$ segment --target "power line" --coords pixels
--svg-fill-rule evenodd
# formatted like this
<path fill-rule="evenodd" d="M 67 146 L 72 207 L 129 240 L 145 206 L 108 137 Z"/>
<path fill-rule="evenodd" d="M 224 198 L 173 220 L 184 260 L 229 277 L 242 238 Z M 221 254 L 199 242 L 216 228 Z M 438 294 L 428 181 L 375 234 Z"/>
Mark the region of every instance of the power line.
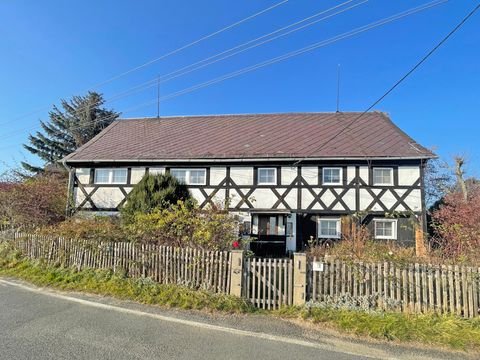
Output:
<path fill-rule="evenodd" d="M 143 64 L 133 68 L 113 77 L 104 81 L 93 86 L 93 88 L 97 88 L 127 75 L 166 58 L 193 46 L 201 42 L 226 31 L 239 25 L 247 21 L 257 17 L 284 4 L 290 0 L 284 0 L 243 19 L 205 36 L 168 53 L 147 62 Z"/>
<path fill-rule="evenodd" d="M 299 164 L 306 159 L 311 155 L 321 150 L 343 133 L 348 130 L 351 126 L 385 98 L 405 80 L 412 74 L 429 58 L 452 36 L 480 9 L 480 3 L 469 13 L 436 45 L 424 56 L 403 76 L 392 86 L 382 95 L 357 117 L 352 120 L 342 129 L 338 133 L 331 137 L 328 141 L 324 143 L 313 151 L 307 156 L 301 159 L 294 163 L 294 166 Z"/>
<path fill-rule="evenodd" d="M 425 4 L 402 12 L 391 16 L 368 24 L 325 40 L 313 44 L 305 47 L 271 59 L 227 74 L 217 78 L 201 83 L 179 91 L 170 94 L 160 98 L 160 101 L 164 101 L 195 91 L 243 74 L 302 54 L 344 39 L 400 19 L 434 7 L 449 1 L 447 0 L 437 0 Z M 145 105 L 155 103 L 159 99 L 156 98 Z M 102 117 L 94 121 L 94 123 L 102 121 Z M 104 121 L 111 119 L 111 117 L 107 117 Z M 74 126 L 72 130 L 76 129 Z"/>
<path fill-rule="evenodd" d="M 302 54 L 331 44 L 386 24 L 414 14 L 442 4 L 449 0 L 438 0 L 423 5 L 380 20 L 330 38 L 291 52 L 239 70 L 230 73 L 222 76 L 171 94 L 162 100 L 174 97 L 206 87 L 223 81 L 258 69 Z"/>
<path fill-rule="evenodd" d="M 355 0 L 350 0 L 320 12 L 296 22 L 254 39 L 229 49 L 219 54 L 207 58 L 162 76 L 163 78 L 167 77 L 167 81 L 176 77 L 186 74 L 190 72 L 240 53 L 267 43 L 290 34 L 311 26 L 325 20 L 355 8 L 368 2 L 369 0 L 362 1 L 316 20 L 276 36 L 233 53 L 209 63 L 196 67 L 192 70 L 185 72 L 185 70 L 212 59 L 216 58 L 240 48 L 273 35 L 308 21 L 319 16 L 339 8 L 350 3 Z M 176 74 L 180 72 L 177 76 Z"/>
<path fill-rule="evenodd" d="M 342 13 L 352 9 L 369 1 L 368 0 L 364 0 L 358 3 L 304 25 L 277 36 L 227 55 L 221 58 L 217 58 L 222 55 L 255 42 L 292 27 L 300 24 L 343 6 L 354 1 L 355 0 L 349 0 L 296 22 L 269 33 L 256 38 L 204 59 L 174 71 L 161 76 L 160 77 L 161 82 L 164 83 L 176 78 L 200 69 L 248 50 L 254 48 L 295 32 Z M 106 100 L 105 103 L 111 102 L 133 94 L 145 89 L 159 85 L 158 84 L 158 76 L 145 82 L 130 88 L 125 91 L 112 96 L 112 98 Z M 31 127 L 21 130 L 27 130 L 32 129 Z M 213 59 L 215 60 L 208 62 L 207 61 Z M 19 130 L 15 130 L 11 132 L 16 132 Z M 196 67 L 193 66 L 203 64 Z M 82 108 L 87 108 L 87 105 Z"/>
<path fill-rule="evenodd" d="M 167 53 L 161 56 L 137 66 L 112 77 L 106 80 L 96 84 L 87 89 L 81 92 L 89 91 L 107 84 L 112 82 L 127 75 L 137 71 L 148 66 L 182 51 L 208 39 L 215 36 L 220 34 L 241 24 L 255 18 L 276 8 L 287 3 L 290 0 L 283 0 L 258 12 L 251 15 L 236 22 L 202 37 Z M 49 106 L 46 106 L 39 109 L 20 116 L 12 120 L 17 120 L 26 117 L 44 110 L 49 108 Z"/>

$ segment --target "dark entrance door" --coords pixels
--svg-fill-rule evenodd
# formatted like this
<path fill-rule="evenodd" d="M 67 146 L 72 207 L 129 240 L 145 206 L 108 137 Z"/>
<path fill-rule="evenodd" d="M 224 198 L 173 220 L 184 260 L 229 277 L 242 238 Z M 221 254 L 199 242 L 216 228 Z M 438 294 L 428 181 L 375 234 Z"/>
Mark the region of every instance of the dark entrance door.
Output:
<path fill-rule="evenodd" d="M 286 219 L 286 215 L 279 215 L 275 214 L 271 215 L 265 214 L 260 215 L 254 215 L 254 223 L 256 222 L 258 226 L 258 233 L 253 235 L 256 239 L 250 243 L 250 248 L 257 256 L 268 257 L 283 257 L 286 253 L 286 233 L 285 229 Z"/>

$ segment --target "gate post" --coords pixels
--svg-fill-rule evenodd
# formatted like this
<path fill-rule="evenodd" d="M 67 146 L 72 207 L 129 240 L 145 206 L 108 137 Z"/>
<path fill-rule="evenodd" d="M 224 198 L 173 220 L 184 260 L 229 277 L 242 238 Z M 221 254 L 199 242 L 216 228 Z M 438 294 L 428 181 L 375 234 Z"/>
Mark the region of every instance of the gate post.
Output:
<path fill-rule="evenodd" d="M 242 295 L 243 266 L 244 262 L 244 250 L 232 250 L 231 252 L 230 281 L 230 285 L 229 294 L 234 296 L 241 297 Z"/>
<path fill-rule="evenodd" d="M 305 253 L 294 253 L 293 266 L 294 264 L 293 277 L 293 287 L 294 285 L 293 294 L 293 305 L 295 306 L 304 305 L 306 301 L 306 297 L 307 263 L 307 258 Z"/>

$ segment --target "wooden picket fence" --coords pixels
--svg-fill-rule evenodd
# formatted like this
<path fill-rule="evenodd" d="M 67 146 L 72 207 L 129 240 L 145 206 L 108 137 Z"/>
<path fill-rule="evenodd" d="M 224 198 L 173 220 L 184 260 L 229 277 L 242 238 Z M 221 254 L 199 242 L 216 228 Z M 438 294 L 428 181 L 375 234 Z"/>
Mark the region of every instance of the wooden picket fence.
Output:
<path fill-rule="evenodd" d="M 266 309 L 276 309 L 283 306 L 292 305 L 293 301 L 293 261 L 289 259 L 246 258 L 244 265 L 243 296 L 252 302 L 256 307 Z"/>
<path fill-rule="evenodd" d="M 386 262 L 372 263 L 350 262 L 329 258 L 307 260 L 305 254 L 295 254 L 294 259 L 279 259 L 249 258 L 238 252 L 212 251 L 125 242 L 105 242 L 62 239 L 8 231 L 0 234 L 0 240 L 10 241 L 28 258 L 42 261 L 51 265 L 77 268 L 110 269 L 134 278 L 146 277 L 163 284 L 178 284 L 197 289 L 207 289 L 214 292 L 241 295 L 257 307 L 265 309 L 274 309 L 290 305 L 302 305 L 306 302 L 351 305 L 382 311 L 389 310 L 413 313 L 449 313 L 469 318 L 480 316 L 480 269 L 472 267 L 418 264 L 398 264 Z"/>
<path fill-rule="evenodd" d="M 424 313 L 428 312 L 449 313 L 470 318 L 479 316 L 480 292 L 480 269 L 471 267 L 421 264 L 398 264 L 386 262 L 376 263 L 346 262 L 335 259 L 314 259 L 318 271 L 313 271 L 313 262 L 309 263 L 308 278 L 309 298 L 315 302 L 337 301 L 346 295 L 353 300 L 369 297 L 373 303 L 373 307 L 382 310 L 393 310 L 414 313 Z"/>
<path fill-rule="evenodd" d="M 51 265 L 57 265 L 65 267 L 74 267 L 79 270 L 87 268 L 98 269 L 110 269 L 116 272 L 123 272 L 132 278 L 147 277 L 161 284 L 178 284 L 198 289 L 199 288 L 221 293 L 228 293 L 230 288 L 230 253 L 226 251 L 207 251 L 190 248 L 179 248 L 149 244 L 140 244 L 128 242 L 103 242 L 54 238 L 28 234 L 16 233 L 13 240 L 14 246 L 30 259 L 41 260 Z"/>

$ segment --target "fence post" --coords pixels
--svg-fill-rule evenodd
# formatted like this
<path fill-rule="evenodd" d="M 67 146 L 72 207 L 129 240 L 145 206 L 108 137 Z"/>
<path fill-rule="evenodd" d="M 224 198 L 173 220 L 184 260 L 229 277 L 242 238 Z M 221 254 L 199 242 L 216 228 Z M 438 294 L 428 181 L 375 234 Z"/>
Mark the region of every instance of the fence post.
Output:
<path fill-rule="evenodd" d="M 293 297 L 293 305 L 297 306 L 305 304 L 306 300 L 306 296 L 307 266 L 307 258 L 305 253 L 294 253 L 294 258 L 293 283 L 294 288 Z"/>
<path fill-rule="evenodd" d="M 230 285 L 229 294 L 234 296 L 241 297 L 242 295 L 242 286 L 244 257 L 244 250 L 231 250 L 231 262 Z"/>

